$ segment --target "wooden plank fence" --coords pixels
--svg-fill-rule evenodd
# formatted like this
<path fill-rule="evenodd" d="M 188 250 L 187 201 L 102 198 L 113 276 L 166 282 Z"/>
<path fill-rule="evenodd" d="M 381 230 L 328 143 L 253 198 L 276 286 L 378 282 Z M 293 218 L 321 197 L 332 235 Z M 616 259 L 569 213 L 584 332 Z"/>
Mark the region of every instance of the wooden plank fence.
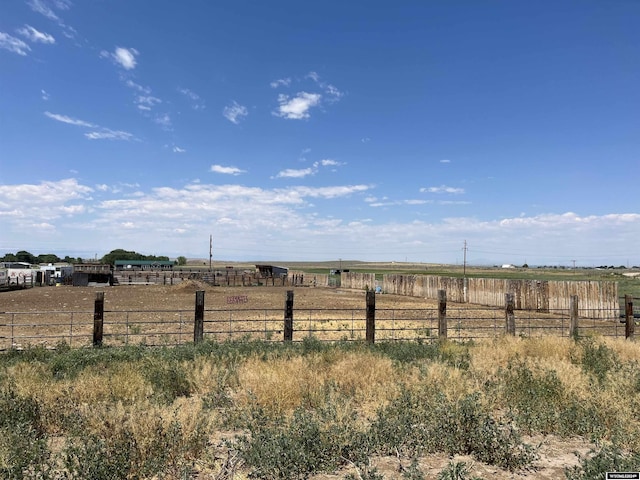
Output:
<path fill-rule="evenodd" d="M 567 310 L 570 306 L 570 298 L 575 295 L 581 299 L 580 315 L 589 318 L 612 319 L 618 317 L 619 311 L 618 289 L 616 282 L 589 281 L 548 281 L 481 278 L 457 278 L 421 275 L 407 275 L 385 274 L 383 278 L 382 290 L 386 293 L 437 299 L 438 290 L 446 290 L 449 300 L 458 303 L 466 303 L 489 306 L 500 307 L 504 305 L 504 298 L 507 293 L 512 293 L 514 297 L 514 309 L 519 310 L 528 310 L 540 312 L 548 312 L 558 310 Z"/>

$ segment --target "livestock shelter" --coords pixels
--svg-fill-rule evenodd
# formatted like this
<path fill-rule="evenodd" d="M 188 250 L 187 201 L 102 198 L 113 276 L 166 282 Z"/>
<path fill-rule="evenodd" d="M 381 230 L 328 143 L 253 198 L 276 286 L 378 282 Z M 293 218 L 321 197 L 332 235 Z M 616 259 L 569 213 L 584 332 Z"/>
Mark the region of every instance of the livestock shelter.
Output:
<path fill-rule="evenodd" d="M 165 270 L 173 270 L 174 265 L 174 261 L 150 260 L 114 260 L 114 269 L 117 271 L 138 271 L 142 270 L 144 271 L 148 270 L 152 271 Z"/>
<path fill-rule="evenodd" d="M 111 270 L 111 266 L 107 264 L 88 263 L 86 264 L 76 264 L 73 266 L 72 283 L 73 286 L 104 286 L 113 284 L 113 276 Z"/>
<path fill-rule="evenodd" d="M 279 266 L 260 264 L 256 264 L 256 271 L 259 273 L 261 277 L 265 278 L 269 278 L 273 277 L 277 278 L 286 277 L 288 274 L 288 268 Z"/>

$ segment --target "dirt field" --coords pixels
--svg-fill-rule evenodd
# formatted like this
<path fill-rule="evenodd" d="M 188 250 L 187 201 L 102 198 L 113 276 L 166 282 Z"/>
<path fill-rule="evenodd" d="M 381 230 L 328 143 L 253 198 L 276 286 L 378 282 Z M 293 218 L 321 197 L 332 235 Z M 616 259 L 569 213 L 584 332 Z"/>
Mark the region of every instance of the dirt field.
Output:
<path fill-rule="evenodd" d="M 113 346 L 134 343 L 153 345 L 168 345 L 192 341 L 193 335 L 196 291 L 205 290 L 205 337 L 220 340 L 246 338 L 279 341 L 283 339 L 283 322 L 285 301 L 288 289 L 294 291 L 294 342 L 312 334 L 322 340 L 355 340 L 365 338 L 366 299 L 364 291 L 335 288 L 292 287 L 214 287 L 191 280 L 177 285 L 142 285 L 107 287 L 35 287 L 30 289 L 0 292 L 0 350 L 37 345 L 53 347 L 62 340 L 74 346 L 86 346 L 92 344 L 94 306 L 97 293 L 104 292 L 104 344 Z M 438 319 L 437 302 L 423 298 L 381 294 L 376 296 L 376 340 L 415 340 L 430 341 L 438 338 Z M 447 303 L 448 337 L 459 340 L 489 338 L 501 335 L 505 327 L 505 313 L 502 309 Z M 569 325 L 567 315 L 530 312 L 516 312 L 516 334 L 524 336 L 555 335 L 567 336 Z M 582 323 L 585 332 L 624 336 L 624 325 L 616 322 L 586 321 Z"/>

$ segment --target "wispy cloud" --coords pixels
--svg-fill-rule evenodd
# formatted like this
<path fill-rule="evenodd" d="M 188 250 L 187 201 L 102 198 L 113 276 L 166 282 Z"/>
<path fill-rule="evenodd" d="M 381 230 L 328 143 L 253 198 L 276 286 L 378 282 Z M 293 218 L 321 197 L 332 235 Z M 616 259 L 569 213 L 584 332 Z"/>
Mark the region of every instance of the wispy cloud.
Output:
<path fill-rule="evenodd" d="M 108 58 L 118 65 L 126 70 L 132 70 L 136 67 L 137 63 L 137 57 L 139 53 L 135 48 L 129 48 L 117 47 L 113 52 L 109 52 L 104 50 L 99 53 L 102 58 Z"/>
<path fill-rule="evenodd" d="M 117 130 L 113 130 L 82 120 L 70 117 L 65 115 L 57 114 L 46 111 L 44 115 L 56 121 L 70 125 L 94 129 L 98 129 L 94 131 L 85 133 L 84 135 L 87 139 L 94 140 L 108 139 L 109 140 L 125 140 L 127 141 L 135 139 L 134 135 L 128 132 Z"/>
<path fill-rule="evenodd" d="M 18 38 L 12 36 L 4 32 L 0 32 L 0 48 L 4 49 L 22 56 L 26 56 L 31 49 L 28 44 Z"/>
<path fill-rule="evenodd" d="M 291 98 L 287 95 L 281 93 L 278 97 L 279 106 L 277 111 L 273 112 L 274 115 L 282 118 L 299 120 L 300 119 L 305 119 L 310 117 L 309 110 L 313 107 L 318 106 L 322 97 L 320 94 L 314 93 L 303 92 L 298 93 L 295 97 Z"/>
<path fill-rule="evenodd" d="M 291 78 L 281 78 L 283 79 L 278 79 L 271 82 L 270 84 L 271 88 L 277 88 L 283 86 L 289 86 L 291 83 Z"/>
<path fill-rule="evenodd" d="M 238 124 L 242 118 L 248 116 L 248 111 L 246 107 L 239 104 L 234 100 L 231 105 L 225 107 L 223 111 L 223 116 L 233 123 Z"/>
<path fill-rule="evenodd" d="M 151 93 L 151 89 L 148 87 L 143 86 L 135 82 L 130 79 L 123 79 L 124 82 L 126 86 L 135 90 L 145 95 L 149 95 Z M 107 51 L 107 55 L 109 55 L 108 53 Z"/>
<path fill-rule="evenodd" d="M 177 146 L 174 146 L 172 150 L 175 153 L 185 153 L 186 151 L 186 149 L 181 148 Z"/>
<path fill-rule="evenodd" d="M 56 14 L 48 5 L 44 0 L 29 0 L 28 4 L 32 10 L 46 17 L 51 20 L 58 22 L 60 21 L 59 17 Z M 60 5 L 65 5 L 65 2 L 59 2 Z"/>
<path fill-rule="evenodd" d="M 236 167 L 230 166 L 212 165 L 209 171 L 216 173 L 232 175 L 236 176 L 246 172 L 246 171 Z"/>
<path fill-rule="evenodd" d="M 55 43 L 55 38 L 51 35 L 47 33 L 41 32 L 29 25 L 25 25 L 24 27 L 17 30 L 18 33 L 26 38 L 32 42 L 36 43 L 53 44 Z"/>
<path fill-rule="evenodd" d="M 447 159 L 443 159 L 439 161 L 440 163 L 447 164 L 451 163 L 451 160 Z"/>
<path fill-rule="evenodd" d="M 57 114 L 46 111 L 44 115 L 56 121 L 76 126 L 91 128 L 95 128 L 98 126 L 87 121 L 82 120 L 73 118 L 65 115 Z"/>
<path fill-rule="evenodd" d="M 46 101 L 49 100 L 50 96 L 48 92 L 46 92 L 43 88 L 41 91 L 41 96 L 42 100 Z"/>
<path fill-rule="evenodd" d="M 128 132 L 122 131 L 116 131 L 109 129 L 104 128 L 103 130 L 85 133 L 85 137 L 91 140 L 120 140 L 129 141 L 135 139 L 134 135 Z"/>
<path fill-rule="evenodd" d="M 162 103 L 162 100 L 156 97 L 149 95 L 140 95 L 135 98 L 135 103 L 138 109 L 142 110 L 147 111 L 151 110 L 155 105 Z"/>
<path fill-rule="evenodd" d="M 154 118 L 154 122 L 156 123 L 165 129 L 171 129 L 172 125 L 172 122 L 170 117 L 169 114 L 165 113 L 166 114 L 159 115 Z"/>
<path fill-rule="evenodd" d="M 420 189 L 420 192 L 425 193 L 434 193 L 439 194 L 443 193 L 454 194 L 462 194 L 466 191 L 462 188 L 451 187 L 444 185 L 434 187 L 424 187 Z"/>
<path fill-rule="evenodd" d="M 336 167 L 344 164 L 332 159 L 324 159 L 319 161 L 314 162 L 311 167 L 309 167 L 302 169 L 285 169 L 279 172 L 276 176 L 271 178 L 304 178 L 304 177 L 317 174 L 321 166 L 322 167 Z"/>
<path fill-rule="evenodd" d="M 178 92 L 187 97 L 191 102 L 193 110 L 201 110 L 205 108 L 205 105 L 201 98 L 198 94 L 187 88 L 178 88 Z"/>

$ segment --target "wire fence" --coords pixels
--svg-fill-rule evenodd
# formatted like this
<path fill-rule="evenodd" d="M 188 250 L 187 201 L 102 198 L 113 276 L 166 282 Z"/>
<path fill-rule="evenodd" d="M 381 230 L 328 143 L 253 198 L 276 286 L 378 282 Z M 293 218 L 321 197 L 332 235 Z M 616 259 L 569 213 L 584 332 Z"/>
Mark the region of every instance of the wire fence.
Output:
<path fill-rule="evenodd" d="M 286 338 L 287 312 L 279 308 L 247 308 L 240 304 L 222 308 L 202 310 L 202 335 L 197 337 L 197 310 L 128 310 L 20 312 L 0 312 L 0 350 L 19 349 L 35 346 L 54 348 L 62 343 L 72 347 L 142 345 L 154 346 L 183 344 L 203 339 L 214 341 L 236 340 L 299 341 L 311 336 L 321 341 L 357 341 L 368 340 L 369 319 L 370 311 L 366 308 L 292 308 L 290 338 Z M 603 336 L 624 338 L 629 335 L 627 320 L 616 311 L 605 312 L 582 309 L 573 320 L 570 308 L 545 312 L 513 311 L 514 328 L 510 333 L 508 327 L 509 312 L 498 308 L 454 304 L 445 307 L 444 324 L 446 329 L 441 331 L 443 318 L 441 308 L 378 308 L 374 310 L 375 341 L 409 341 L 432 342 L 444 336 L 451 340 L 465 341 L 495 338 L 508 333 L 523 337 L 554 336 Z M 99 325 L 99 342 L 96 342 L 97 321 Z M 576 322 L 574 335 L 571 321 Z"/>

